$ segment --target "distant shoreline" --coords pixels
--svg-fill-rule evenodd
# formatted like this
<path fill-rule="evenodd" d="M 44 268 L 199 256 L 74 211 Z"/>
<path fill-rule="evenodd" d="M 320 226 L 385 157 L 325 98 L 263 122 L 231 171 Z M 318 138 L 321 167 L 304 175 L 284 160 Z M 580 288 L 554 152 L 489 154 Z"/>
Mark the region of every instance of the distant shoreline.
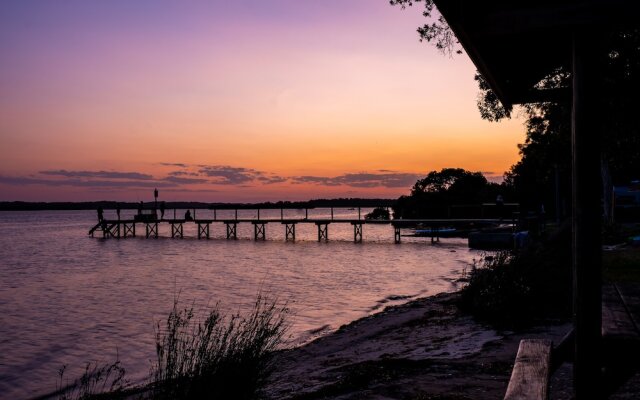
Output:
<path fill-rule="evenodd" d="M 289 201 L 246 203 L 223 203 L 215 202 L 211 203 L 199 202 L 165 202 L 165 209 L 258 209 L 276 209 L 285 208 L 294 209 L 336 207 L 391 207 L 396 203 L 396 199 L 372 199 L 350 198 L 340 198 L 338 199 L 320 199 L 305 201 Z M 83 202 L 35 202 L 13 201 L 2 201 L 0 205 L 0 211 L 41 211 L 46 210 L 57 211 L 80 210 L 95 210 L 99 207 L 106 209 L 138 209 L 140 202 L 132 202 L 101 201 Z M 151 208 L 155 205 L 154 201 L 143 202 L 145 208 Z"/>

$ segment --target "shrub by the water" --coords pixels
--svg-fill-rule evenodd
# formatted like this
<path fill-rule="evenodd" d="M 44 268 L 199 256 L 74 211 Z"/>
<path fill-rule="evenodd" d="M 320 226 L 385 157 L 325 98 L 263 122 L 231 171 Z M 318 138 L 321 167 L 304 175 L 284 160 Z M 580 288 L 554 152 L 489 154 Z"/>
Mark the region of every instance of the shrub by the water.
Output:
<path fill-rule="evenodd" d="M 157 363 L 152 369 L 153 389 L 154 398 L 169 399 L 250 399 L 256 397 L 262 385 L 272 370 L 271 360 L 272 354 L 282 342 L 286 331 L 287 306 L 279 306 L 275 300 L 271 300 L 259 295 L 251 312 L 244 316 L 237 314 L 227 317 L 215 307 L 201 320 L 194 312 L 194 307 L 181 308 L 176 300 L 164 327 L 158 322 L 156 334 Z"/>
<path fill-rule="evenodd" d="M 365 219 L 370 220 L 388 220 L 390 219 L 390 215 L 389 210 L 383 207 L 376 207 L 376 208 L 365 216 Z"/>
<path fill-rule="evenodd" d="M 483 263 L 471 272 L 468 285 L 462 290 L 459 307 L 477 317 L 500 326 L 526 325 L 540 319 L 555 318 L 566 318 L 570 315 L 571 305 L 571 239 L 569 226 L 564 226 L 548 240 L 537 242 L 518 252 L 505 251 L 486 257 Z"/>

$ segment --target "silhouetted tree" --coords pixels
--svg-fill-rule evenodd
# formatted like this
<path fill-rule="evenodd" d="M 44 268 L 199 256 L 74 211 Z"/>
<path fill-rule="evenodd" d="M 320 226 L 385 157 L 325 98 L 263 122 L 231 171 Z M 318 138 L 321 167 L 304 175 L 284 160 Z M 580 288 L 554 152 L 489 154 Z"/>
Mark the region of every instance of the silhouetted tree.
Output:
<path fill-rule="evenodd" d="M 603 29 L 600 43 L 593 43 L 600 51 L 602 77 L 600 102 L 602 139 L 601 172 L 605 217 L 610 209 L 612 185 L 628 183 L 632 179 L 637 179 L 640 169 L 640 126 L 635 115 L 640 106 L 640 98 L 637 94 L 640 89 L 640 33 L 637 29 L 609 32 Z M 505 174 L 506 182 L 514 186 L 520 202 L 525 204 L 542 203 L 553 205 L 556 185 L 560 190 L 560 195 L 566 198 L 570 173 L 570 104 L 539 103 L 526 105 L 521 108 L 527 119 L 527 132 L 525 142 L 519 146 L 522 159 Z M 431 43 L 444 54 L 451 56 L 462 51 L 461 45 L 443 17 L 438 13 L 433 0 L 390 0 L 390 4 L 404 7 L 419 3 L 424 5 L 423 15 L 430 21 L 417 29 L 421 39 Z M 475 77 L 479 87 L 477 106 L 483 119 L 495 121 L 510 117 L 512 110 L 504 107 L 481 75 L 477 73 Z M 569 64 L 550 73 L 539 85 L 543 88 L 570 87 Z"/>
<path fill-rule="evenodd" d="M 393 208 L 395 218 L 416 218 L 447 217 L 447 207 L 453 205 L 466 205 L 479 204 L 489 201 L 494 201 L 497 195 L 504 192 L 504 186 L 491 183 L 479 172 L 472 172 L 459 168 L 445 168 L 440 171 L 430 171 L 426 177 L 417 181 L 412 188 L 410 195 L 400 197 Z"/>

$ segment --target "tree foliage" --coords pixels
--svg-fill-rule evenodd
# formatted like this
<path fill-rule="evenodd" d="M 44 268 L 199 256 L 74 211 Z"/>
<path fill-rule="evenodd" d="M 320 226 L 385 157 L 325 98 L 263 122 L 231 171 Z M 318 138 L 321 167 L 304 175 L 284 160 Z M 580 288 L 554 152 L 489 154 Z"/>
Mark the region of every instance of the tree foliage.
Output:
<path fill-rule="evenodd" d="M 426 177 L 417 181 L 412 188 L 410 195 L 400 197 L 394 207 L 394 217 L 399 218 L 420 218 L 443 217 L 447 207 L 453 205 L 465 205 L 480 204 L 487 201 L 494 201 L 497 195 L 503 191 L 503 186 L 488 182 L 481 172 L 472 172 L 459 168 L 445 168 L 441 170 L 429 172 Z"/>
<path fill-rule="evenodd" d="M 640 31 L 636 29 L 610 32 L 602 29 L 599 43 L 594 43 L 594 51 L 599 51 L 601 66 L 600 109 L 602 140 L 602 176 L 604 205 L 610 202 L 611 184 L 626 184 L 632 179 L 637 179 L 640 168 L 640 126 L 634 116 L 640 107 L 640 98 L 637 94 L 640 89 Z M 555 205 L 556 186 L 561 197 L 567 200 L 570 175 L 570 126 L 570 104 L 544 103 L 522 105 L 521 110 L 526 119 L 526 139 L 519 147 L 522 158 L 505 173 L 505 182 L 513 187 L 517 195 L 517 200 L 532 207 Z M 431 43 L 444 54 L 461 53 L 461 45 L 432 0 L 390 0 L 390 4 L 405 7 L 420 3 L 424 6 L 423 15 L 428 19 L 427 23 L 417 29 L 421 39 Z M 477 106 L 482 118 L 494 122 L 511 116 L 513 110 L 504 107 L 481 75 L 477 72 L 475 78 L 479 88 Z M 541 89 L 570 87 L 571 77 L 568 65 L 550 72 L 537 86 Z M 540 57 L 544 57 L 544 52 L 540 52 Z"/>
<path fill-rule="evenodd" d="M 408 6 L 413 6 L 414 3 L 423 3 L 424 7 L 423 16 L 430 21 L 417 29 L 421 39 L 433 44 L 436 48 L 444 54 L 451 56 L 455 53 L 462 54 L 462 48 L 457 38 L 454 33 L 450 28 L 443 16 L 438 12 L 433 0 L 390 0 L 390 5 L 398 5 L 404 8 Z"/>

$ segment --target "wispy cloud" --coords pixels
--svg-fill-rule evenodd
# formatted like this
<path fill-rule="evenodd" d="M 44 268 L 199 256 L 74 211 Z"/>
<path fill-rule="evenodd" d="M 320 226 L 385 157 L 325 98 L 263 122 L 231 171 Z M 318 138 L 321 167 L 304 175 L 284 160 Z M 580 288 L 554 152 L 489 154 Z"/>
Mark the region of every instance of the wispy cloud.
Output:
<path fill-rule="evenodd" d="M 236 185 L 248 183 L 263 175 L 263 173 L 256 170 L 242 167 L 222 166 L 216 165 L 212 166 L 204 165 L 199 165 L 200 169 L 199 172 L 204 175 L 214 179 L 211 183 L 225 185 Z"/>
<path fill-rule="evenodd" d="M 286 182 L 290 179 L 283 177 L 275 175 L 270 175 L 268 176 L 260 176 L 255 179 L 264 184 L 274 184 Z"/>
<path fill-rule="evenodd" d="M 168 166 L 176 167 L 185 168 L 189 167 L 189 165 L 184 163 L 175 163 L 165 162 L 161 162 L 157 165 Z"/>
<path fill-rule="evenodd" d="M 178 163 L 158 163 L 170 169 L 157 176 L 142 172 L 124 171 L 47 169 L 30 176 L 0 176 L 0 184 L 9 185 L 42 185 L 54 187 L 66 186 L 108 190 L 110 188 L 116 190 L 126 188 L 161 188 L 174 190 L 207 191 L 215 191 L 215 186 L 233 186 L 237 188 L 255 187 L 287 183 L 298 184 L 310 184 L 328 187 L 340 186 L 360 189 L 375 188 L 410 188 L 421 176 L 417 174 L 385 170 L 376 170 L 372 172 L 347 173 L 336 176 L 302 175 L 289 177 L 245 167 L 225 165 L 193 165 Z"/>
<path fill-rule="evenodd" d="M 10 185 L 41 185 L 58 187 L 62 186 L 83 187 L 87 188 L 92 187 L 123 188 L 158 187 L 158 188 L 169 187 L 174 187 L 178 185 L 172 182 L 149 180 L 113 180 L 91 179 L 49 179 L 33 177 L 18 177 L 0 176 L 0 183 Z"/>
<path fill-rule="evenodd" d="M 167 174 L 170 176 L 200 176 L 200 174 L 196 172 L 187 171 L 181 170 L 177 170 L 179 171 L 172 171 Z"/>
<path fill-rule="evenodd" d="M 345 174 L 333 177 L 311 176 L 299 176 L 291 178 L 293 183 L 299 184 L 306 183 L 328 186 L 341 186 L 341 185 L 360 188 L 368 188 L 377 187 L 394 188 L 409 187 L 414 184 L 416 180 L 420 178 L 420 175 L 409 173 L 404 173 L 388 171 L 381 173 L 370 173 L 366 172 Z"/>
<path fill-rule="evenodd" d="M 50 170 L 40 171 L 39 173 L 43 175 L 56 176 L 60 176 L 70 178 L 96 178 L 119 179 L 144 180 L 152 180 L 153 176 L 148 174 L 136 172 L 101 171 L 69 171 L 62 169 L 58 170 Z"/>
<path fill-rule="evenodd" d="M 191 178 L 176 176 L 168 176 L 164 178 L 163 177 L 162 181 L 167 182 L 169 182 L 177 184 L 201 184 L 208 183 L 208 179 L 196 178 Z"/>

